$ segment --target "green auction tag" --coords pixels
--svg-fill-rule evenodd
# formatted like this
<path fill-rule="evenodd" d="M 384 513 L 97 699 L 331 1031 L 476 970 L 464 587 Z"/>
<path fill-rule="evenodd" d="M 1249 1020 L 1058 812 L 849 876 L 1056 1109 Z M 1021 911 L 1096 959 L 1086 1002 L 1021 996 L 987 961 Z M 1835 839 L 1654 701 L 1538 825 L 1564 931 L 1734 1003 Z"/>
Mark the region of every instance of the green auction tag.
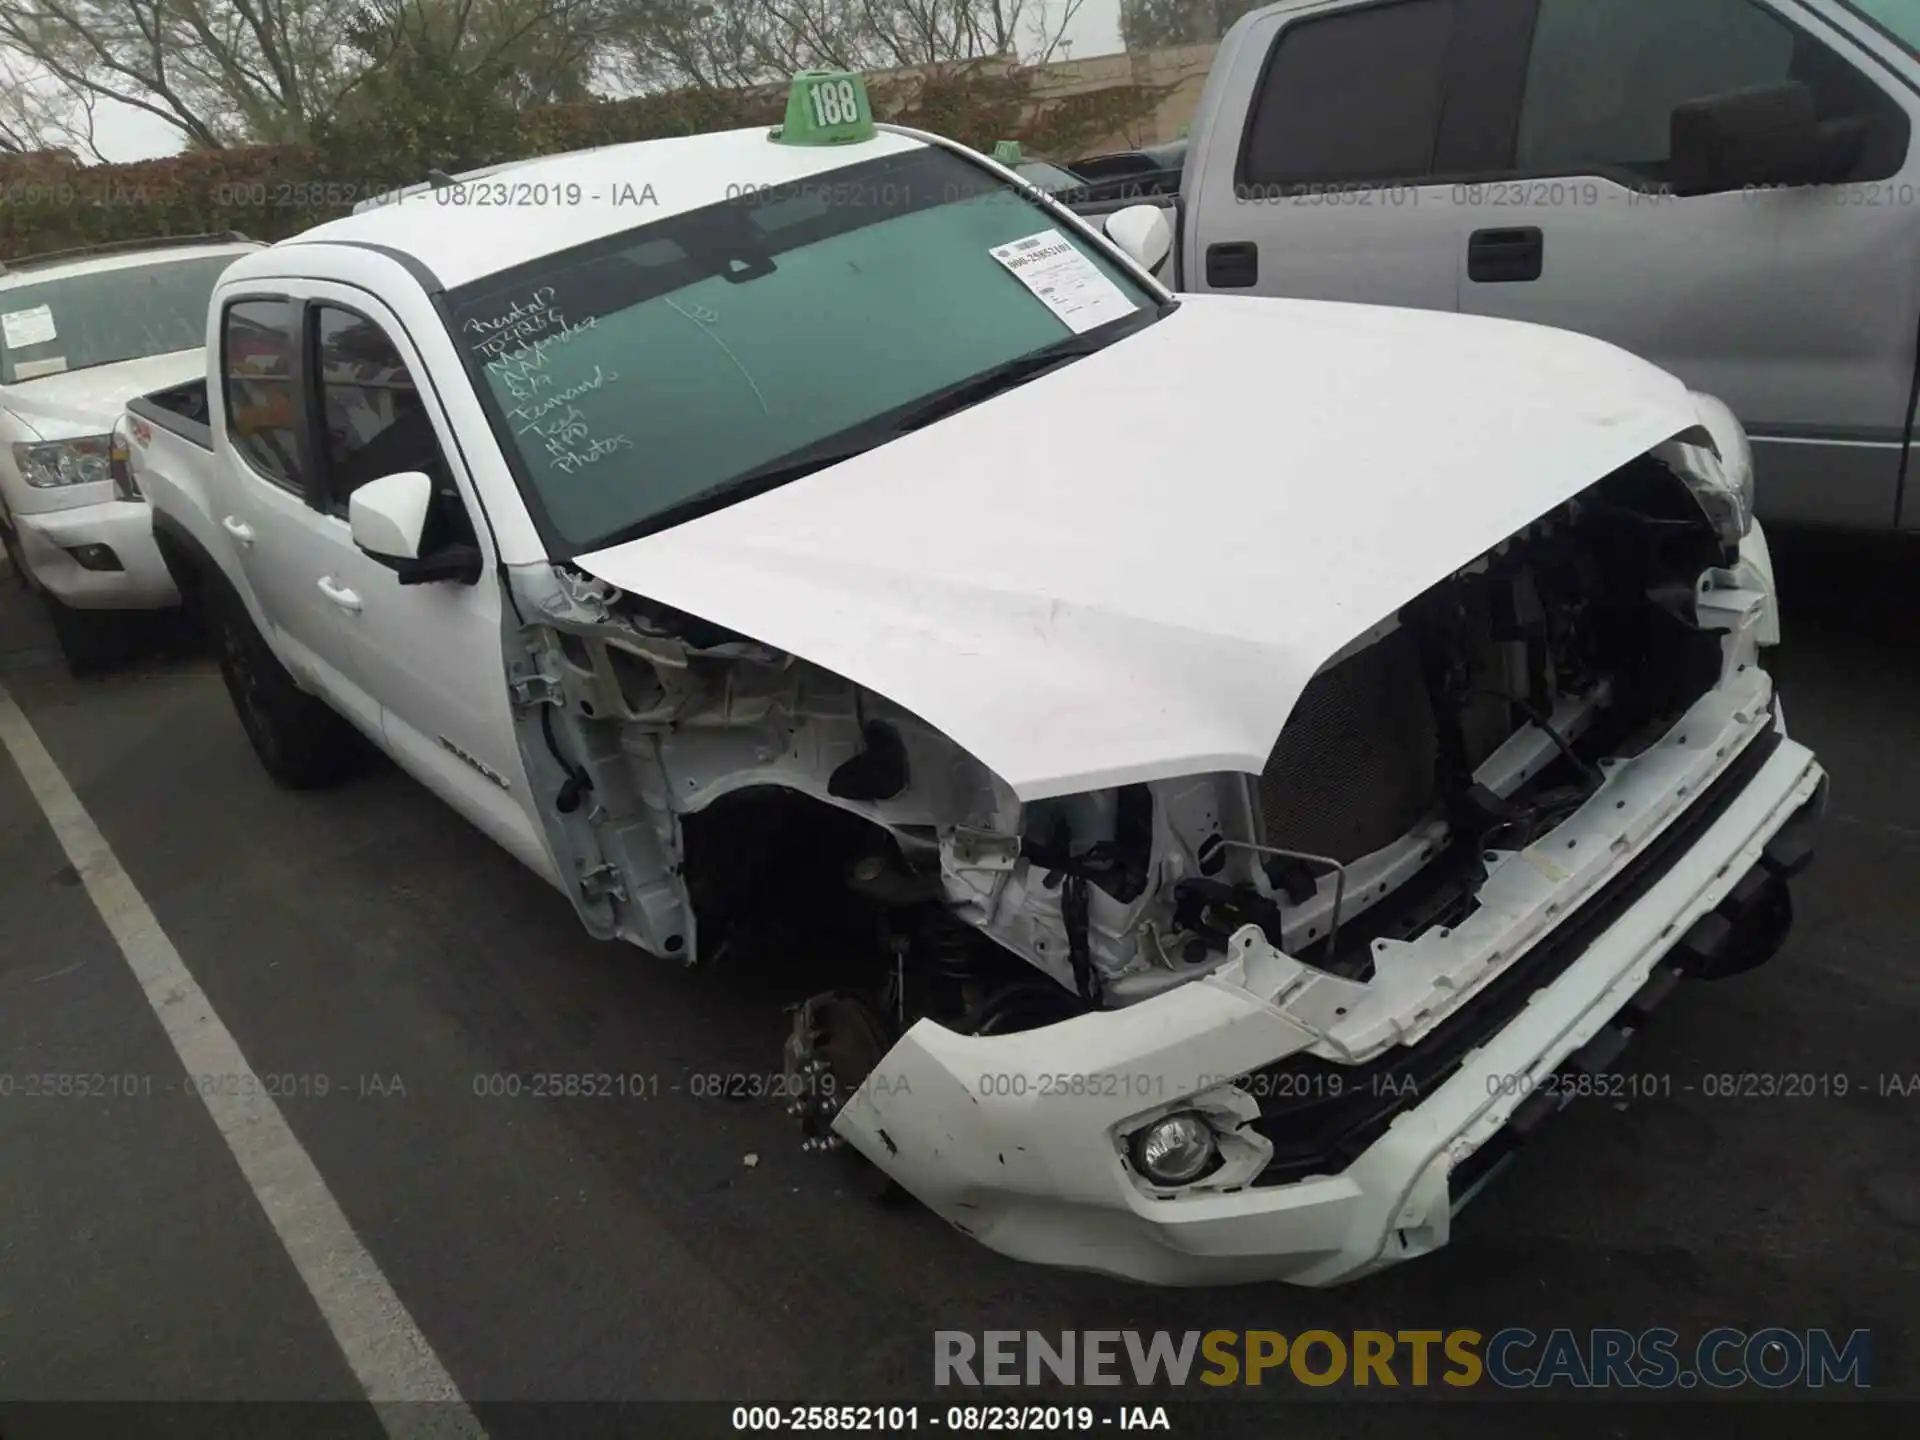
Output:
<path fill-rule="evenodd" d="M 875 130 L 863 78 L 856 72 L 800 71 L 792 81 L 783 124 L 769 137 L 780 143 L 799 145 L 826 145 L 852 143 L 873 139 Z"/>

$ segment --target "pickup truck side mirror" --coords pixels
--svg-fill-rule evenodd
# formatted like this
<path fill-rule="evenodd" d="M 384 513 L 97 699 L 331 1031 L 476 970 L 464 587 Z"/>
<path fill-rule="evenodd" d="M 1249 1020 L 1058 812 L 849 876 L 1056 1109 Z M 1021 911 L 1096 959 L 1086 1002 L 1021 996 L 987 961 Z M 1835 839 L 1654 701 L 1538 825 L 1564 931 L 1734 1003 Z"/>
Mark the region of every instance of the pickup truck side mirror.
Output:
<path fill-rule="evenodd" d="M 478 581 L 483 560 L 477 546 L 461 543 L 443 546 L 423 556 L 421 551 L 433 514 L 435 498 L 433 479 L 421 471 L 404 471 L 381 477 L 354 490 L 349 499 L 349 523 L 353 542 L 366 554 L 396 572 L 401 584 L 425 584 L 443 580 Z"/>
<path fill-rule="evenodd" d="M 353 542 L 370 556 L 387 561 L 417 559 L 433 497 L 433 482 L 425 472 L 408 471 L 384 476 L 354 489 L 349 500 L 349 521 Z"/>
<path fill-rule="evenodd" d="M 1109 239 L 1151 273 L 1156 271 L 1173 248 L 1173 232 L 1165 211 L 1154 205 L 1132 205 L 1117 211 L 1106 218 L 1104 229 Z"/>
<path fill-rule="evenodd" d="M 1817 183 L 1824 178 L 1823 152 L 1829 150 L 1816 117 L 1814 94 L 1804 82 L 1792 81 L 1746 88 L 1684 102 L 1671 113 L 1671 189 L 1678 195 L 1702 195 L 1729 192 L 1752 186 L 1795 186 Z"/>

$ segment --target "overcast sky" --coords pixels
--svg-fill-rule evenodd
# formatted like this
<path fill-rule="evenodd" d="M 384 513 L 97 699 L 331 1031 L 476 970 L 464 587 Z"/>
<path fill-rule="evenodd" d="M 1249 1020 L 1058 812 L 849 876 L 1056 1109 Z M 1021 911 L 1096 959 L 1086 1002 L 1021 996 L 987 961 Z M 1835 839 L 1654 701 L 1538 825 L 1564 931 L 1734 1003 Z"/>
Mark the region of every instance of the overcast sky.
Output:
<path fill-rule="evenodd" d="M 127 161 L 174 153 L 181 147 L 178 132 L 147 113 L 115 101 L 103 100 L 96 111 L 96 143 L 103 156 L 112 161 Z M 1069 22 L 1065 34 L 1070 56 L 1082 58 L 1115 52 L 1121 49 L 1118 30 L 1118 0 L 1085 0 Z"/>

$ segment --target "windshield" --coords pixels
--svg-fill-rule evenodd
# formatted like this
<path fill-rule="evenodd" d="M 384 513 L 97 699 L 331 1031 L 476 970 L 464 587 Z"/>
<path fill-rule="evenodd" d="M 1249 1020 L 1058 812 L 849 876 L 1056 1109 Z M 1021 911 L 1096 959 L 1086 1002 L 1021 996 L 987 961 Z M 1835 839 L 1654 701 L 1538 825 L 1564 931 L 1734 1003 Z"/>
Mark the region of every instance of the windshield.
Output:
<path fill-rule="evenodd" d="M 1904 44 L 1909 51 L 1920 55 L 1920 0 L 1844 0 L 1848 7 L 1863 15 Z"/>
<path fill-rule="evenodd" d="M 0 291 L 0 383 L 12 384 L 40 377 L 202 347 L 205 342 L 209 299 L 220 275 L 241 256 L 233 253 L 69 275 Z"/>
<path fill-rule="evenodd" d="M 1915 54 L 1920 54 L 1920 0 L 1841 0 L 1848 10 L 1854 10 L 1869 19 Z"/>
<path fill-rule="evenodd" d="M 1053 213 L 982 167 L 932 147 L 834 170 L 797 185 L 757 191 L 543 259 L 450 293 L 450 322 L 552 552 L 558 559 L 666 527 L 820 467 L 787 463 L 806 453 L 844 459 L 937 415 L 942 393 L 964 388 L 970 404 L 1039 370 L 1013 363 L 1060 346 L 1063 360 L 1158 318 L 1158 298 Z"/>

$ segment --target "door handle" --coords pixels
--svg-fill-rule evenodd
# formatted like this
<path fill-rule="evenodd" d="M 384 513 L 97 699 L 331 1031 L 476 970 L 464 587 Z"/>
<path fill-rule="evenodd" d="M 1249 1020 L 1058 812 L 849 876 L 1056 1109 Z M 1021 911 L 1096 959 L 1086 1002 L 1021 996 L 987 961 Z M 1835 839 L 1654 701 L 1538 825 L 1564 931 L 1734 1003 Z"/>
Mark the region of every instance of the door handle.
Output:
<path fill-rule="evenodd" d="M 1543 273 L 1544 249 L 1543 231 L 1538 227 L 1476 230 L 1469 238 L 1468 263 L 1468 279 L 1478 283 L 1504 283 L 1537 281 Z"/>
<path fill-rule="evenodd" d="M 254 530 L 235 516 L 226 516 L 221 522 L 224 529 L 235 541 L 244 546 L 251 546 L 254 541 Z"/>
<path fill-rule="evenodd" d="M 1204 259 L 1206 284 L 1211 288 L 1250 288 L 1258 284 L 1258 247 L 1253 242 L 1225 242 L 1208 245 Z"/>
<path fill-rule="evenodd" d="M 344 610 L 359 612 L 362 608 L 362 602 L 356 593 L 337 584 L 332 577 L 324 576 L 317 581 L 317 587 L 327 599 Z"/>

